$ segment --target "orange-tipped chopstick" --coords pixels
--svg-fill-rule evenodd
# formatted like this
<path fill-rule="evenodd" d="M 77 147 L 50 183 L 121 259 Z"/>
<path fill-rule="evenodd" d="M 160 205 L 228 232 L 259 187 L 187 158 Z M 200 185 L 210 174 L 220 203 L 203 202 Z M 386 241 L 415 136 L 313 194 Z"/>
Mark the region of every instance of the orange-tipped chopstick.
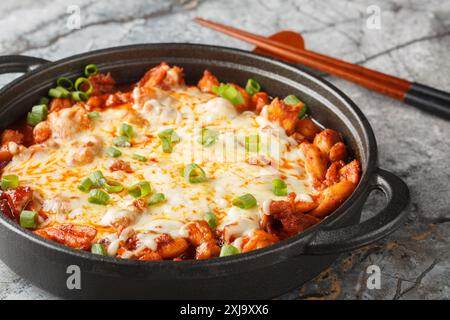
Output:
<path fill-rule="evenodd" d="M 416 83 L 389 75 L 354 64 L 303 49 L 298 48 L 235 28 L 199 18 L 195 18 L 194 21 L 200 24 L 253 44 L 266 51 L 292 61 L 294 61 L 323 72 L 337 76 L 378 92 L 444 117 L 450 120 L 450 94 L 445 92 Z"/>
<path fill-rule="evenodd" d="M 228 26 L 200 18 L 195 18 L 194 21 L 200 24 L 253 44 L 265 50 L 320 71 L 335 75 L 350 81 L 355 82 L 367 88 L 383 93 L 400 100 L 403 100 L 405 90 L 412 84 L 405 80 L 388 75 L 353 64 L 322 55 L 317 53 L 287 45 L 270 39 Z"/>

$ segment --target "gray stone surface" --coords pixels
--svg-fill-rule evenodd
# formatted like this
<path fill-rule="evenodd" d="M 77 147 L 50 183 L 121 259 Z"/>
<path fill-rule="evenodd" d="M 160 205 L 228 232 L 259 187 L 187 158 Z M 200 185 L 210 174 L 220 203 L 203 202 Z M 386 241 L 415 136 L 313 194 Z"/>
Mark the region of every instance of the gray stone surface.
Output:
<path fill-rule="evenodd" d="M 252 0 L 204 1 L 190 0 L 118 1 L 69 1 L 81 8 L 81 30 L 69 30 L 66 25 L 68 20 L 67 1 L 57 0 L 0 2 L 0 54 L 21 54 L 38 56 L 53 60 L 99 48 L 145 42 L 190 42 L 222 45 L 246 49 L 251 46 L 191 23 L 193 17 L 200 16 L 266 35 L 281 29 L 289 29 L 303 32 L 308 48 L 388 73 L 450 91 L 450 2 L 446 0 L 410 1 L 369 0 L 353 1 L 342 0 L 312 1 Z M 329 77 L 330 81 L 350 96 L 365 113 L 374 129 L 378 142 L 381 166 L 400 175 L 410 187 L 412 201 L 408 208 L 409 218 L 405 225 L 386 239 L 374 245 L 343 256 L 328 270 L 311 282 L 280 297 L 286 299 L 450 299 L 450 142 L 450 123 L 344 81 Z M 19 277 L 0 262 L 0 299 L 50 299 L 54 298 Z M 378 265 L 382 271 L 381 290 L 368 290 L 366 284 L 366 268 L 372 264 Z M 373 4 L 381 7 L 381 30 L 366 28 L 367 7 Z M 383 201 L 378 197 L 372 197 L 366 207 L 368 215 L 378 209 Z M 11 78 L 3 76 L 0 83 L 5 84 Z"/>

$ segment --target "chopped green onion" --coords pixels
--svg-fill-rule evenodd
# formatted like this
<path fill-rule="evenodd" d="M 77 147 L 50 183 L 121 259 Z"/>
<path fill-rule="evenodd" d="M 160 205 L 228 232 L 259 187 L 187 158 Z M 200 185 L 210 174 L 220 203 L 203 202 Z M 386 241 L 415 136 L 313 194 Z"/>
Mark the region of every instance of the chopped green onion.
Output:
<path fill-rule="evenodd" d="M 177 143 L 181 140 L 177 133 L 172 129 L 168 129 L 158 133 L 158 136 L 161 140 L 162 144 L 163 152 L 167 153 L 171 153 L 173 149 L 173 145 Z"/>
<path fill-rule="evenodd" d="M 249 95 L 253 95 L 259 92 L 260 92 L 261 88 L 260 84 L 255 80 L 253 79 L 248 79 L 247 83 L 245 88 L 247 92 Z"/>
<path fill-rule="evenodd" d="M 81 101 L 86 102 L 89 100 L 89 95 L 87 93 L 80 91 L 74 91 L 72 92 L 71 93 L 71 97 L 74 101 L 81 102 Z"/>
<path fill-rule="evenodd" d="M 19 185 L 19 177 L 16 175 L 10 174 L 12 175 L 6 175 L 2 176 L 0 183 L 0 187 L 2 190 L 13 189 L 17 188 Z"/>
<path fill-rule="evenodd" d="M 284 102 L 285 103 L 291 105 L 297 104 L 301 102 L 295 95 L 289 95 L 283 100 Z"/>
<path fill-rule="evenodd" d="M 103 174 L 102 171 L 99 170 L 94 172 L 89 176 L 89 178 L 94 186 L 97 187 L 101 187 L 102 181 L 106 180 L 106 179 Z"/>
<path fill-rule="evenodd" d="M 71 90 L 73 87 L 73 83 L 69 78 L 65 77 L 61 77 L 57 79 L 56 83 L 58 87 L 62 87 L 68 90 Z"/>
<path fill-rule="evenodd" d="M 258 152 L 260 147 L 260 140 L 259 135 L 251 135 L 245 137 L 245 147 L 246 151 L 251 152 Z"/>
<path fill-rule="evenodd" d="M 220 257 L 230 256 L 233 255 L 238 254 L 240 253 L 239 249 L 232 245 L 223 245 L 220 252 Z"/>
<path fill-rule="evenodd" d="M 219 134 L 217 131 L 206 128 L 202 128 L 201 132 L 201 136 L 198 138 L 198 142 L 202 145 L 206 147 L 210 146 L 216 142 Z"/>
<path fill-rule="evenodd" d="M 257 205 L 257 202 L 255 198 L 252 194 L 251 194 L 248 193 L 241 196 L 237 197 L 232 200 L 232 204 L 242 209 L 250 209 Z"/>
<path fill-rule="evenodd" d="M 166 198 L 164 194 L 162 193 L 156 193 L 152 195 L 149 200 L 148 205 L 153 205 L 161 203 L 166 201 Z"/>
<path fill-rule="evenodd" d="M 37 228 L 38 224 L 38 213 L 34 211 L 23 210 L 20 214 L 19 222 L 21 227 L 27 228 L 29 229 L 33 229 Z"/>
<path fill-rule="evenodd" d="M 274 179 L 272 182 L 272 190 L 275 195 L 280 196 L 286 196 L 287 194 L 287 185 L 283 180 L 279 179 Z"/>
<path fill-rule="evenodd" d="M 218 224 L 218 221 L 216 215 L 212 212 L 207 212 L 205 215 L 204 219 L 212 229 L 216 228 Z"/>
<path fill-rule="evenodd" d="M 98 69 L 96 65 L 94 64 L 90 64 L 86 66 L 84 70 L 84 73 L 86 77 L 92 76 L 98 74 Z"/>
<path fill-rule="evenodd" d="M 80 183 L 77 188 L 81 191 L 86 193 L 90 191 L 91 187 L 94 185 L 91 179 L 89 178 L 84 178 Z"/>
<path fill-rule="evenodd" d="M 107 251 L 104 246 L 103 244 L 98 243 L 91 245 L 91 253 L 100 255 L 105 256 L 107 256 Z"/>
<path fill-rule="evenodd" d="M 53 88 L 49 89 L 48 95 L 51 97 L 56 98 L 66 98 L 70 97 L 70 92 L 66 89 L 64 87 L 58 86 L 55 88 Z"/>
<path fill-rule="evenodd" d="M 130 147 L 131 145 L 129 138 L 125 136 L 120 136 L 113 139 L 113 144 L 118 147 Z"/>
<path fill-rule="evenodd" d="M 184 167 L 183 173 L 183 177 L 187 179 L 191 184 L 203 182 L 207 180 L 206 174 L 204 170 L 201 167 L 194 163 L 192 163 Z"/>
<path fill-rule="evenodd" d="M 93 111 L 87 114 L 87 115 L 89 119 L 96 119 L 100 117 L 100 113 L 97 111 Z"/>
<path fill-rule="evenodd" d="M 51 102 L 50 101 L 47 97 L 42 97 L 38 100 L 38 104 L 41 105 L 47 105 Z"/>
<path fill-rule="evenodd" d="M 142 162 L 146 162 L 147 160 L 148 159 L 144 156 L 137 154 L 133 154 L 132 157 L 134 159 Z"/>
<path fill-rule="evenodd" d="M 108 193 L 117 193 L 121 192 L 124 188 L 124 186 L 120 183 L 115 181 L 103 179 L 99 182 L 101 186 L 101 187 L 105 189 Z"/>
<path fill-rule="evenodd" d="M 303 105 L 300 111 L 299 110 L 298 118 L 301 119 L 305 116 L 308 110 L 307 105 L 303 104 Z"/>
<path fill-rule="evenodd" d="M 107 193 L 102 190 L 98 189 L 92 189 L 89 194 L 88 201 L 89 203 L 101 205 L 105 205 L 109 202 L 110 198 L 110 197 Z"/>
<path fill-rule="evenodd" d="M 121 136 L 125 136 L 131 139 L 133 136 L 133 127 L 130 125 L 126 123 L 122 123 L 120 129 L 120 134 Z"/>
<path fill-rule="evenodd" d="M 113 147 L 109 147 L 107 148 L 106 148 L 105 152 L 111 157 L 116 158 L 122 155 L 122 152 L 119 150 Z"/>
<path fill-rule="evenodd" d="M 229 84 L 223 84 L 223 83 L 216 89 L 212 90 L 216 90 L 218 95 L 228 100 L 234 105 L 239 105 L 244 103 L 244 99 L 241 93 L 233 85 Z"/>
<path fill-rule="evenodd" d="M 28 113 L 27 118 L 27 123 L 31 126 L 35 126 L 39 123 L 46 120 L 48 115 L 48 110 L 47 105 L 43 104 L 41 105 L 37 105 L 32 108 L 31 112 Z"/>
<path fill-rule="evenodd" d="M 90 95 L 91 94 L 93 90 L 93 86 L 92 85 L 88 79 L 83 77 L 79 77 L 75 82 L 75 83 L 74 87 L 75 91 L 80 91 L 84 92 L 88 95 Z M 83 90 L 82 87 L 85 83 L 86 84 L 89 86 L 87 90 Z"/>
<path fill-rule="evenodd" d="M 151 190 L 151 186 L 149 182 L 147 181 L 141 181 L 143 182 L 139 182 L 132 186 L 128 189 L 129 194 L 136 198 L 142 198 L 150 194 Z"/>

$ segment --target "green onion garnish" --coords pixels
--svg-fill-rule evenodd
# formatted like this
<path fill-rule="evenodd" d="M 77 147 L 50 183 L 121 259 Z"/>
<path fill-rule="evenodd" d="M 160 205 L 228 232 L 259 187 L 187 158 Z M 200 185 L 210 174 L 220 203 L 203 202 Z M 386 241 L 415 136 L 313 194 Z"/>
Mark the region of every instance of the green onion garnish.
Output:
<path fill-rule="evenodd" d="M 94 185 L 91 179 L 89 178 L 84 178 L 80 183 L 77 188 L 81 191 L 86 193 L 90 191 L 91 187 Z"/>
<path fill-rule="evenodd" d="M 46 97 L 41 97 L 38 101 L 38 105 L 48 105 L 50 102 L 50 100 Z"/>
<path fill-rule="evenodd" d="M 89 178 L 94 186 L 97 187 L 101 187 L 102 182 L 106 180 L 106 179 L 103 174 L 102 171 L 99 170 L 94 172 L 89 176 Z"/>
<path fill-rule="evenodd" d="M 219 134 L 217 131 L 206 128 L 202 128 L 201 132 L 201 136 L 199 137 L 197 141 L 202 145 L 206 147 L 210 146 L 216 142 Z"/>
<path fill-rule="evenodd" d="M 89 119 L 96 119 L 100 117 L 100 113 L 97 111 L 93 111 L 87 114 L 87 115 Z"/>
<path fill-rule="evenodd" d="M 68 90 L 71 90 L 73 87 L 73 83 L 69 78 L 65 77 L 61 77 L 57 79 L 56 83 L 58 87 L 62 87 Z"/>
<path fill-rule="evenodd" d="M 238 254 L 240 253 L 239 249 L 232 245 L 223 245 L 220 252 L 220 257 L 223 257 Z"/>
<path fill-rule="evenodd" d="M 191 184 L 203 182 L 207 180 L 206 174 L 204 170 L 201 167 L 194 163 L 192 163 L 184 167 L 183 173 L 183 177 L 187 179 Z"/>
<path fill-rule="evenodd" d="M 27 118 L 27 124 L 31 126 L 35 126 L 39 123 L 46 120 L 47 118 L 48 113 L 48 109 L 46 105 L 42 104 L 43 105 L 37 105 L 32 108 L 31 112 L 28 113 Z"/>
<path fill-rule="evenodd" d="M 289 95 L 283 100 L 284 102 L 285 103 L 291 105 L 297 104 L 301 102 L 295 95 Z"/>
<path fill-rule="evenodd" d="M 38 213 L 34 211 L 23 210 L 20 214 L 19 222 L 21 227 L 27 228 L 29 229 L 33 229 L 37 228 L 38 224 Z"/>
<path fill-rule="evenodd" d="M 98 69 L 96 65 L 94 64 L 90 64 L 86 66 L 84 70 L 84 73 L 86 77 L 92 76 L 98 74 Z"/>
<path fill-rule="evenodd" d="M 218 224 L 218 221 L 216 215 L 212 212 L 207 212 L 205 215 L 204 219 L 212 229 L 216 228 Z"/>
<path fill-rule="evenodd" d="M 258 152 L 260 147 L 260 140 L 259 135 L 251 135 L 245 137 L 245 147 L 246 151 L 251 152 Z"/>
<path fill-rule="evenodd" d="M 158 136 L 161 140 L 162 144 L 163 152 L 167 153 L 171 153 L 173 149 L 173 145 L 179 142 L 180 142 L 181 139 L 173 129 L 168 129 L 158 133 Z"/>
<path fill-rule="evenodd" d="M 108 193 L 117 193 L 121 192 L 124 188 L 124 186 L 120 183 L 115 181 L 103 179 L 99 181 L 101 182 L 100 183 L 101 187 L 105 189 Z"/>
<path fill-rule="evenodd" d="M 228 100 L 234 105 L 239 105 L 244 103 L 244 99 L 242 95 L 233 85 L 229 84 L 225 84 L 221 83 L 219 87 L 215 86 L 212 90 L 220 96 Z"/>
<path fill-rule="evenodd" d="M 125 136 L 118 136 L 120 137 L 115 137 L 113 140 L 113 144 L 118 147 L 130 147 L 131 145 L 129 138 Z"/>
<path fill-rule="evenodd" d="M 56 86 L 58 87 L 49 89 L 48 95 L 51 97 L 56 98 L 66 98 L 70 97 L 70 93 L 68 90 L 61 86 Z"/>
<path fill-rule="evenodd" d="M 148 205 L 153 205 L 161 203 L 166 201 L 166 198 L 164 194 L 162 193 L 156 193 L 152 195 L 149 200 Z"/>
<path fill-rule="evenodd" d="M 87 93 L 80 91 L 74 91 L 72 92 L 71 93 L 71 97 L 74 101 L 81 102 L 81 101 L 86 102 L 89 100 L 89 95 Z"/>
<path fill-rule="evenodd" d="M 134 159 L 142 162 L 146 162 L 147 160 L 148 159 L 144 156 L 137 154 L 133 154 L 132 157 Z"/>
<path fill-rule="evenodd" d="M 255 80 L 253 79 L 248 79 L 245 89 L 249 95 L 253 95 L 256 93 L 260 92 L 261 88 L 260 84 Z"/>
<path fill-rule="evenodd" d="M 305 116 L 308 110 L 307 105 L 304 104 L 298 114 L 298 118 L 301 119 Z"/>
<path fill-rule="evenodd" d="M 12 175 L 6 175 L 2 176 L 0 183 L 0 187 L 2 190 L 13 189 L 17 188 L 19 185 L 19 177 L 16 175 L 10 174 Z"/>
<path fill-rule="evenodd" d="M 105 149 L 106 154 L 107 154 L 111 157 L 116 158 L 122 155 L 122 152 L 119 150 L 113 147 L 109 147 Z"/>
<path fill-rule="evenodd" d="M 107 256 L 107 251 L 104 246 L 103 244 L 98 243 L 91 245 L 91 253 L 100 255 L 105 256 Z"/>
<path fill-rule="evenodd" d="M 275 195 L 280 196 L 286 196 L 287 194 L 287 185 L 283 180 L 279 179 L 274 179 L 272 182 L 272 190 Z"/>
<path fill-rule="evenodd" d="M 257 205 L 257 202 L 255 198 L 252 194 L 251 194 L 248 193 L 241 196 L 237 197 L 232 200 L 232 204 L 242 209 L 248 209 L 252 208 Z"/>
<path fill-rule="evenodd" d="M 126 123 L 122 123 L 120 129 L 120 136 L 125 136 L 131 139 L 133 136 L 133 127 L 130 125 Z"/>
<path fill-rule="evenodd" d="M 141 198 L 146 196 L 150 194 L 151 190 L 151 186 L 149 182 L 147 181 L 141 181 L 143 182 L 139 182 L 132 186 L 128 189 L 129 194 L 131 195 L 135 198 Z"/>
<path fill-rule="evenodd" d="M 93 90 L 93 86 L 92 85 L 88 79 L 83 77 L 79 77 L 75 82 L 74 87 L 75 91 L 80 91 L 84 92 L 88 95 L 90 95 L 91 94 Z M 82 90 L 82 88 L 81 88 L 84 84 L 88 84 L 88 89 L 86 90 Z"/>
<path fill-rule="evenodd" d="M 110 196 L 105 192 L 102 190 L 98 189 L 94 189 L 89 192 L 88 202 L 94 204 L 102 205 L 106 205 L 109 201 L 110 200 Z"/>

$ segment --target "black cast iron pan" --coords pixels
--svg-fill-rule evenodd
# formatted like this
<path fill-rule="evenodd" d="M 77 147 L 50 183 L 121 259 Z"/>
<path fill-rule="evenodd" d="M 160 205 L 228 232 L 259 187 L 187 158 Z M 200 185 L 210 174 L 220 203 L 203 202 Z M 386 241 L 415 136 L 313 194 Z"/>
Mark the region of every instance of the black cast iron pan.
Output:
<path fill-rule="evenodd" d="M 228 48 L 191 44 L 146 44 L 106 49 L 87 53 L 52 62 L 37 58 L 20 56 L 0 56 L 0 73 L 22 72 L 26 73 L 0 90 L 0 131 L 27 113 L 38 97 L 45 94 L 59 76 L 76 77 L 85 65 L 95 62 L 102 71 L 110 71 L 117 80 L 124 83 L 137 80 L 151 67 L 163 61 L 183 67 L 187 76 L 186 83 L 196 83 L 205 68 L 210 69 L 221 81 L 241 83 L 248 78 L 255 78 L 271 95 L 284 96 L 294 93 L 307 103 L 312 114 L 322 125 L 340 131 L 362 164 L 363 175 L 359 184 L 352 196 L 337 210 L 325 220 L 301 234 L 264 249 L 230 257 L 198 261 L 142 261 L 124 260 L 100 256 L 81 251 L 77 251 L 36 236 L 0 214 L 0 257 L 14 272 L 38 286 L 58 296 L 69 298 L 191 298 L 248 298 L 252 299 L 274 297 L 290 290 L 313 278 L 332 263 L 340 253 L 367 245 L 385 236 L 397 228 L 405 215 L 402 211 L 408 202 L 409 196 L 407 187 L 398 177 L 378 167 L 376 141 L 368 121 L 354 103 L 336 88 L 327 82 L 284 63 L 243 51 Z M 387 205 L 369 220 L 360 223 L 361 210 L 370 192 L 377 189 L 385 194 Z M 78 276 L 79 269 L 79 283 L 72 276 Z"/>

